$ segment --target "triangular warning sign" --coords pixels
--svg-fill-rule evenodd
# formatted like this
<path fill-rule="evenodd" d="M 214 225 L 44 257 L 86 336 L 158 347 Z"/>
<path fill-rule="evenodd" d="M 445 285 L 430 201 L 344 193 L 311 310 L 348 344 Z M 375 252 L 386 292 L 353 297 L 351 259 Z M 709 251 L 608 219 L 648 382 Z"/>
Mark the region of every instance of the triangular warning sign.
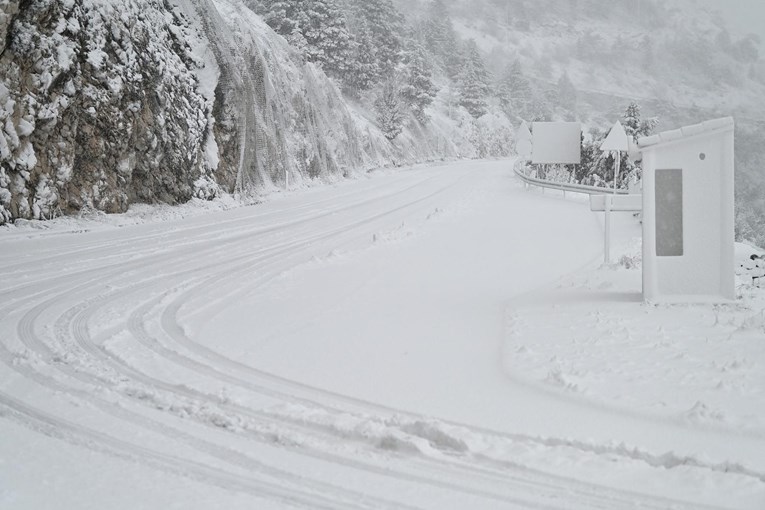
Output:
<path fill-rule="evenodd" d="M 605 152 L 612 151 L 620 151 L 625 152 L 629 150 L 629 139 L 623 127 L 619 121 L 617 121 L 610 131 L 607 137 L 600 147 L 600 150 Z"/>
<path fill-rule="evenodd" d="M 525 140 L 532 140 L 532 135 L 529 129 L 528 124 L 523 120 L 516 132 L 516 141 Z"/>

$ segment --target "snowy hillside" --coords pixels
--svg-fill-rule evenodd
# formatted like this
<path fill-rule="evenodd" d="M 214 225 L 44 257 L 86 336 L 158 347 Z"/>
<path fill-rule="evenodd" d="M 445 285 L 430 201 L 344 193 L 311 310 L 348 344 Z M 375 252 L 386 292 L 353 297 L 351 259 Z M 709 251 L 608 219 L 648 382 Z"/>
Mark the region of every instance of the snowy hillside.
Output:
<path fill-rule="evenodd" d="M 699 122 L 698 115 L 736 115 L 740 120 L 765 121 L 765 109 L 760 99 L 765 93 L 765 61 L 760 56 L 760 45 L 756 36 L 734 32 L 717 12 L 691 0 L 674 0 L 663 2 L 651 0 L 629 1 L 590 0 L 563 1 L 553 0 L 509 0 L 501 2 L 486 0 L 442 0 L 461 36 L 474 39 L 487 56 L 487 61 L 494 69 L 496 79 L 500 79 L 503 66 L 517 59 L 536 88 L 556 88 L 561 75 L 567 72 L 581 100 L 576 111 L 581 121 L 608 121 L 623 110 L 625 100 L 639 100 L 649 115 L 659 115 L 668 126 L 677 122 Z M 411 16 L 421 16 L 428 10 L 429 0 L 397 3 Z"/>
<path fill-rule="evenodd" d="M 765 138 L 765 65 L 759 36 L 739 31 L 739 25 L 733 25 L 716 10 L 727 8 L 727 2 L 683 0 L 571 0 L 418 0 L 396 2 L 409 19 L 426 19 L 434 1 L 439 2 L 444 16 L 449 16 L 459 37 L 473 39 L 484 55 L 502 103 L 503 88 L 513 99 L 506 111 L 511 117 L 580 120 L 589 128 L 609 129 L 632 100 L 638 102 L 645 117 L 657 118 L 659 129 L 672 129 L 723 116 L 734 116 L 736 123 L 736 177 L 737 239 L 765 245 L 765 149 L 761 141 Z M 752 11 L 753 19 L 764 14 L 754 9 L 755 2 L 736 4 L 741 12 Z"/>
<path fill-rule="evenodd" d="M 301 183 L 309 179 L 332 179 L 371 168 L 427 160 L 478 155 L 478 149 L 460 120 L 439 116 L 425 126 L 412 121 L 397 140 L 389 142 L 363 108 L 351 107 L 321 70 L 305 61 L 239 0 L 198 0 L 163 2 L 156 0 L 35 0 L 28 2 L 3 0 L 0 4 L 1 49 L 0 96 L 0 224 L 15 218 L 40 219 L 90 209 L 116 213 L 136 202 L 182 203 L 192 197 L 209 198 L 222 191 L 249 194 Z M 509 134 L 509 122 L 500 120 L 500 126 Z"/>

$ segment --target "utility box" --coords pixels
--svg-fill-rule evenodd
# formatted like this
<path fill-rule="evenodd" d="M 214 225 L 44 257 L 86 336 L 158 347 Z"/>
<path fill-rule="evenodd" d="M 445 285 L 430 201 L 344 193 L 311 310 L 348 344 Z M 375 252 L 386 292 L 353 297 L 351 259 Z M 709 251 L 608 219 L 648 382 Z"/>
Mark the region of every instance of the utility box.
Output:
<path fill-rule="evenodd" d="M 734 228 L 734 122 L 732 118 L 723 118 L 639 139 L 638 144 L 643 156 L 643 299 L 655 302 L 723 302 L 735 299 Z"/>

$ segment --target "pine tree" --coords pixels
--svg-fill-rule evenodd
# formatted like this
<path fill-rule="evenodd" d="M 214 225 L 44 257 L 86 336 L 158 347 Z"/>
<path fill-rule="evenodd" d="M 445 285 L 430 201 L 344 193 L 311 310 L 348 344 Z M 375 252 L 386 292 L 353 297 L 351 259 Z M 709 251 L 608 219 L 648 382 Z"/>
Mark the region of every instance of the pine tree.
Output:
<path fill-rule="evenodd" d="M 641 120 L 641 114 L 639 105 L 636 102 L 632 101 L 627 107 L 623 116 L 622 123 L 624 127 L 626 134 L 632 138 L 636 142 L 639 137 L 647 136 L 651 134 L 658 124 L 658 119 L 653 119 Z"/>
<path fill-rule="evenodd" d="M 300 30 L 301 28 L 298 23 L 298 14 L 301 10 L 299 0 L 273 0 L 264 4 L 265 13 L 264 19 L 269 26 L 276 32 L 286 37 L 292 34 L 296 29 Z"/>
<path fill-rule="evenodd" d="M 526 117 L 529 110 L 529 104 L 532 98 L 531 86 L 523 74 L 519 60 L 515 60 L 513 63 L 506 66 L 501 76 L 497 89 L 497 94 L 502 109 L 507 115 L 512 116 Z"/>
<path fill-rule="evenodd" d="M 557 94 L 559 103 L 564 109 L 573 110 L 576 108 L 577 96 L 577 92 L 566 71 L 564 71 L 557 83 Z"/>
<path fill-rule="evenodd" d="M 627 107 L 623 116 L 623 121 L 622 123 L 625 130 L 626 134 L 634 140 L 636 140 L 639 134 L 641 122 L 640 115 L 640 108 L 638 104 L 633 101 Z"/>
<path fill-rule="evenodd" d="M 404 116 L 404 105 L 401 96 L 399 84 L 395 78 L 390 78 L 384 82 L 375 102 L 375 108 L 377 115 L 377 120 L 384 135 L 387 139 L 391 141 L 397 137 L 403 130 Z"/>
<path fill-rule="evenodd" d="M 463 70 L 459 78 L 459 104 L 467 109 L 471 116 L 478 118 L 484 115 L 488 111 L 487 96 L 487 88 L 486 84 L 482 82 L 479 76 L 479 72 L 476 68 L 472 60 L 466 60 Z"/>
<path fill-rule="evenodd" d="M 367 27 L 366 23 L 362 23 L 356 30 L 355 43 L 353 48 L 351 62 L 352 60 L 351 68 L 344 78 L 344 82 L 351 95 L 358 96 L 359 93 L 370 89 L 378 82 L 380 74 L 378 63 L 376 46 L 372 38 L 371 32 Z"/>
<path fill-rule="evenodd" d="M 470 61 L 474 68 L 478 78 L 486 87 L 487 96 L 489 91 L 489 83 L 491 83 L 491 76 L 481 55 L 475 40 L 471 39 L 465 42 L 463 52 L 463 62 Z"/>
<path fill-rule="evenodd" d="M 488 105 L 487 100 L 490 94 L 490 77 L 475 41 L 471 40 L 465 44 L 464 57 L 461 71 L 457 79 L 459 90 L 459 104 L 466 108 L 471 115 L 476 118 L 480 117 L 486 113 L 488 109 Z"/>
<path fill-rule="evenodd" d="M 265 14 L 264 18 L 267 24 L 278 33 L 284 36 L 289 42 L 300 50 L 309 61 L 319 63 L 327 73 L 336 77 L 341 77 L 351 69 L 351 52 L 353 45 L 352 38 L 346 27 L 346 19 L 336 0 L 272 0 L 264 2 Z"/>
<path fill-rule="evenodd" d="M 543 122 L 550 121 L 552 117 L 551 105 L 546 101 L 544 97 L 533 97 L 528 104 L 526 115 L 530 122 Z"/>
<path fill-rule="evenodd" d="M 369 30 L 376 49 L 376 64 L 379 69 L 380 77 L 390 76 L 400 61 L 403 44 L 401 37 L 403 30 L 403 17 L 395 7 L 391 0 L 349 0 L 352 16 L 357 20 L 357 24 L 365 25 Z"/>
<path fill-rule="evenodd" d="M 303 32 L 309 46 L 313 51 L 314 60 L 320 63 L 327 73 L 340 78 L 351 69 L 350 59 L 351 55 L 351 36 L 347 29 L 345 15 L 334 0 L 304 0 L 308 22 L 308 28 Z"/>
<path fill-rule="evenodd" d="M 458 76 L 461 70 L 461 57 L 458 39 L 446 6 L 442 0 L 433 0 L 428 7 L 422 27 L 424 39 L 427 48 L 437 59 L 449 78 L 454 79 Z"/>
<path fill-rule="evenodd" d="M 432 80 L 432 73 L 427 61 L 424 48 L 413 39 L 407 46 L 405 57 L 404 82 L 401 92 L 402 97 L 409 106 L 416 119 L 423 123 L 429 120 L 425 110 L 432 102 L 438 90 Z"/>

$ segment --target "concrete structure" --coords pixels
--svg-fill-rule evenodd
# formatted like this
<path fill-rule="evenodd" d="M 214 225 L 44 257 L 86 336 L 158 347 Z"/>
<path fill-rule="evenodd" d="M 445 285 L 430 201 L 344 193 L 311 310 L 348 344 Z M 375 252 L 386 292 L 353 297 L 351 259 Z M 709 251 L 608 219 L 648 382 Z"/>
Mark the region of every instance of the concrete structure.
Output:
<path fill-rule="evenodd" d="M 735 299 L 734 266 L 734 124 L 732 118 L 723 118 L 643 138 L 637 142 L 643 155 L 643 292 L 645 300 L 668 302 L 721 302 Z"/>

